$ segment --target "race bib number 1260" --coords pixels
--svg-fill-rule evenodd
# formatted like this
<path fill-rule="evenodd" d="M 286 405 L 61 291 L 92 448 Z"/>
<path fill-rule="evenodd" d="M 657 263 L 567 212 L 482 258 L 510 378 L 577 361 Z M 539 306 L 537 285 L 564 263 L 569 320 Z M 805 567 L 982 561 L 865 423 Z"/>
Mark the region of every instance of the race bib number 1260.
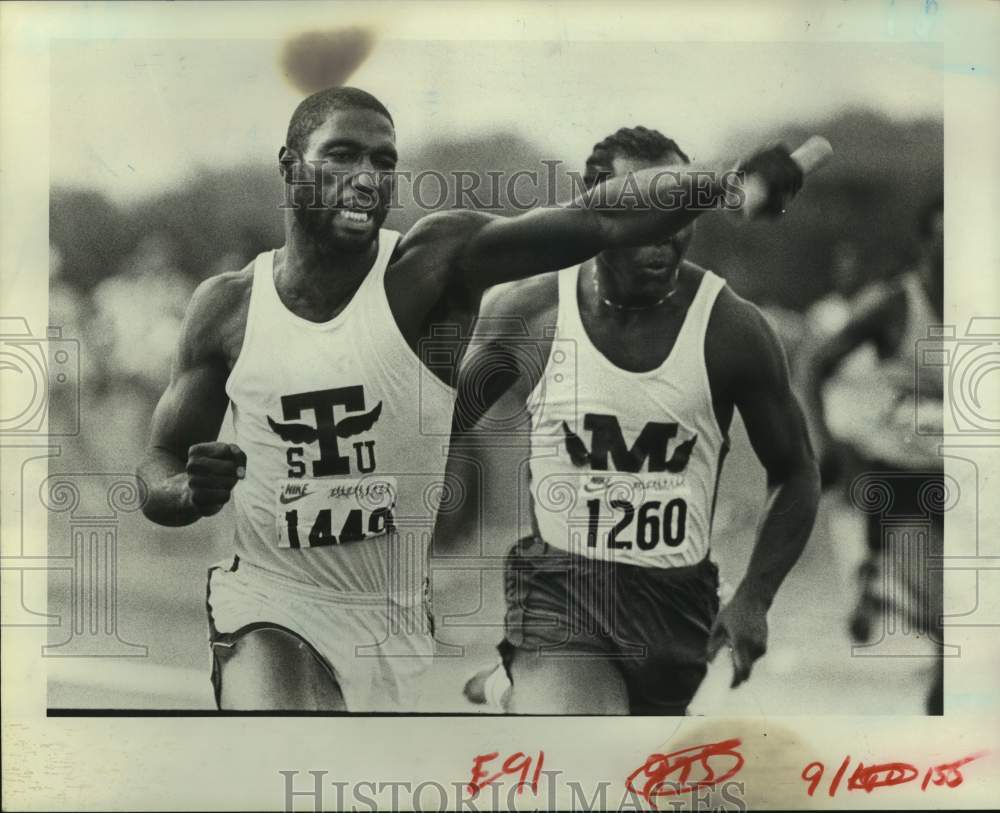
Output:
<path fill-rule="evenodd" d="M 394 528 L 392 511 L 396 501 L 396 483 L 394 478 L 382 477 L 370 477 L 357 480 L 310 479 L 302 478 L 279 481 L 275 506 L 278 547 L 295 549 L 335 545 L 359 541 L 367 537 L 380 535 Z"/>

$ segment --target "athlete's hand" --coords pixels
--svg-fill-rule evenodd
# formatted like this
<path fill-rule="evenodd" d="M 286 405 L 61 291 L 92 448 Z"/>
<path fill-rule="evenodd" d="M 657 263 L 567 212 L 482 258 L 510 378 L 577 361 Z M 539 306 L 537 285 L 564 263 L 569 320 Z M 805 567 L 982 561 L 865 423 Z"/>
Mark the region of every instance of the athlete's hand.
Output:
<path fill-rule="evenodd" d="M 785 147 L 779 145 L 758 152 L 740 164 L 737 170 L 745 176 L 754 175 L 764 183 L 767 191 L 766 203 L 758 210 L 758 214 L 774 217 L 783 213 L 787 205 L 803 186 L 804 176 L 802 169 Z"/>
<path fill-rule="evenodd" d="M 205 517 L 217 514 L 229 500 L 231 492 L 238 481 L 244 478 L 247 460 L 245 454 L 237 445 L 219 442 L 198 443 L 190 447 L 185 468 L 191 503 L 200 514 Z"/>
<path fill-rule="evenodd" d="M 735 688 L 748 679 L 755 661 L 765 654 L 767 641 L 767 630 L 766 608 L 763 603 L 738 590 L 731 600 L 719 613 L 709 636 L 708 649 L 708 657 L 710 661 L 714 659 L 724 644 L 728 644 L 731 650 L 734 670 L 731 688 Z"/>

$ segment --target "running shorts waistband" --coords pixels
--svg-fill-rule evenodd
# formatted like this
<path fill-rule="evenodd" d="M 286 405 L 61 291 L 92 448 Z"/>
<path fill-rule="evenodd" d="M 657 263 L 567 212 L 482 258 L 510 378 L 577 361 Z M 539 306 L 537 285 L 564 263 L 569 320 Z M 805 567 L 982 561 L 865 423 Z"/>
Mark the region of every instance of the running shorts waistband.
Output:
<path fill-rule="evenodd" d="M 256 565 L 236 555 L 231 564 L 221 563 L 217 567 L 243 574 L 268 585 L 277 590 L 286 591 L 290 594 L 308 598 L 319 603 L 340 606 L 384 607 L 388 601 L 403 607 L 416 606 L 426 599 L 430 582 L 426 578 L 423 591 L 401 596 L 391 597 L 383 593 L 346 592 L 327 587 L 307 583 Z"/>

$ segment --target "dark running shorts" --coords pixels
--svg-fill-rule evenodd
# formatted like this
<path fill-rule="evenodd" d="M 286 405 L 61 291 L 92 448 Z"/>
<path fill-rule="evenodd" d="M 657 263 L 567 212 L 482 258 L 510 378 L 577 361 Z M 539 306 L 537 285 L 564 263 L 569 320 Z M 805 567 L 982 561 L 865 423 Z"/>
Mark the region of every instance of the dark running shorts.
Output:
<path fill-rule="evenodd" d="M 507 556 L 505 571 L 506 612 L 504 641 L 498 647 L 508 674 L 515 650 L 570 655 L 593 654 L 613 659 L 624 678 L 632 714 L 683 715 L 707 671 L 707 643 L 710 630 L 719 609 L 717 566 L 707 558 L 690 567 L 663 569 L 604 562 L 567 553 L 533 536 L 517 541 Z"/>

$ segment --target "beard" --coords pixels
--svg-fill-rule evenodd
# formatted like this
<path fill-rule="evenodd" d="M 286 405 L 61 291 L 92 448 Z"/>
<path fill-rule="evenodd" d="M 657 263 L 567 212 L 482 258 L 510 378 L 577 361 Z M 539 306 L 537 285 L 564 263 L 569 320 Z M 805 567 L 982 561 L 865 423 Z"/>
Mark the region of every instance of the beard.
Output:
<path fill-rule="evenodd" d="M 337 221 L 337 209 L 304 205 L 298 205 L 292 210 L 296 222 L 316 248 L 323 254 L 360 254 L 369 250 L 386 218 L 388 213 L 384 207 L 368 210 L 371 217 L 370 228 L 365 232 L 352 232 L 339 227 Z"/>

